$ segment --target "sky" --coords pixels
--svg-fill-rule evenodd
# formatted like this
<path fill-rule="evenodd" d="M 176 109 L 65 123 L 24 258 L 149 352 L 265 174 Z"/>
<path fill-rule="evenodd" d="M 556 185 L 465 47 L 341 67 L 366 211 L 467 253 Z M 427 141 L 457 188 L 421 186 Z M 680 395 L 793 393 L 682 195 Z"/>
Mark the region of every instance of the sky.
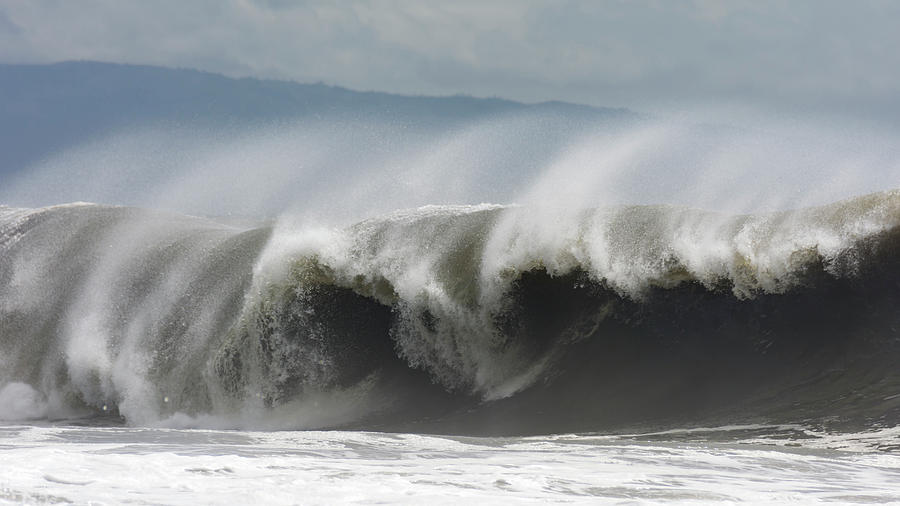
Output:
<path fill-rule="evenodd" d="M 389 0 L 308 1 L 271 0 L 81 0 L 0 0 L 0 63 L 43 63 L 67 60 L 90 60 L 194 68 L 234 76 L 284 79 L 406 94 L 495 96 L 529 102 L 556 100 L 646 110 L 686 107 L 699 103 L 738 103 L 775 109 L 791 109 L 888 118 L 900 117 L 900 2 L 885 0 L 778 0 L 648 0 L 624 1 L 458 0 L 453 2 Z"/>

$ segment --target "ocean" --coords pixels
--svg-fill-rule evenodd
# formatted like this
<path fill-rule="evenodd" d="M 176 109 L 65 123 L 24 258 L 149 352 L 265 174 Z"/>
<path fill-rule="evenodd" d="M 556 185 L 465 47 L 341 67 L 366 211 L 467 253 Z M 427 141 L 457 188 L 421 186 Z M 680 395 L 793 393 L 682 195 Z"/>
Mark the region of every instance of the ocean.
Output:
<path fill-rule="evenodd" d="M 750 214 L 729 214 L 673 205 L 434 205 L 397 211 L 342 226 L 303 226 L 280 220 L 244 222 L 139 208 L 78 203 L 38 208 L 0 207 L 0 499 L 8 503 L 212 503 L 257 501 L 272 504 L 511 502 L 900 502 L 900 254 L 900 190 L 864 195 L 819 206 Z"/>
<path fill-rule="evenodd" d="M 186 504 L 264 503 L 269 504 L 363 504 L 382 503 L 423 504 L 574 503 L 578 504 L 703 503 L 894 503 L 900 500 L 900 457 L 878 446 L 880 441 L 898 441 L 896 429 L 853 435 L 828 435 L 795 426 L 740 426 L 619 436 L 579 434 L 515 437 L 475 437 L 351 431 L 229 431 L 29 424 L 0 427 L 5 462 L 17 463 L 3 469 L 0 498 L 3 503 Z"/>

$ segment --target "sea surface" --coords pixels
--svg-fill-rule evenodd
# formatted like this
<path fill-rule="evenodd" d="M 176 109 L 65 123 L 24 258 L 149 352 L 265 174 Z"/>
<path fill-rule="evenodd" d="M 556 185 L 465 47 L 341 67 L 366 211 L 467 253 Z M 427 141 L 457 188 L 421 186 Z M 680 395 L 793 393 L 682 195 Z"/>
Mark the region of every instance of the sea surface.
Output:
<path fill-rule="evenodd" d="M 240 222 L 129 207 L 76 203 L 39 208 L 0 208 L 0 502 L 17 503 L 193 504 L 258 502 L 267 504 L 521 502 L 900 502 L 900 190 L 889 190 L 808 208 L 738 215 L 667 205 L 572 207 L 553 205 L 437 205 L 401 210 L 338 227 L 302 225 L 286 220 Z"/>
<path fill-rule="evenodd" d="M 900 456 L 882 444 L 897 445 L 898 429 L 853 434 L 831 435 L 791 426 L 754 426 L 695 429 L 631 435 L 570 435 L 515 437 L 474 437 L 347 431 L 294 431 L 262 432 L 47 425 L 7 425 L 0 428 L 0 446 L 4 464 L 0 474 L 0 502 L 14 504 L 211 504 L 361 504 L 384 503 L 416 504 L 599 503 L 631 504 L 651 502 L 694 503 L 802 503 L 817 502 L 883 504 L 900 502 Z"/>

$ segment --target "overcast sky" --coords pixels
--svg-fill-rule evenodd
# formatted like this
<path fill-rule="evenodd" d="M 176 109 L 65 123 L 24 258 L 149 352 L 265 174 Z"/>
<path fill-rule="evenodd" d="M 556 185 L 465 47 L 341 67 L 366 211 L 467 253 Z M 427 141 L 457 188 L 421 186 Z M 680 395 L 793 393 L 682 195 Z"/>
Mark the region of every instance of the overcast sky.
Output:
<path fill-rule="evenodd" d="M 465 94 L 503 97 L 526 101 L 557 100 L 645 109 L 724 101 L 896 117 L 900 112 L 900 2 L 869 0 L 717 1 L 713 0 L 577 1 L 467 0 L 454 2 L 386 0 L 308 1 L 267 0 L 0 0 L 0 62 L 33 63 L 80 59 L 196 68 L 236 76 L 272 77 L 307 82 L 321 81 L 357 89 L 420 94 Z"/>

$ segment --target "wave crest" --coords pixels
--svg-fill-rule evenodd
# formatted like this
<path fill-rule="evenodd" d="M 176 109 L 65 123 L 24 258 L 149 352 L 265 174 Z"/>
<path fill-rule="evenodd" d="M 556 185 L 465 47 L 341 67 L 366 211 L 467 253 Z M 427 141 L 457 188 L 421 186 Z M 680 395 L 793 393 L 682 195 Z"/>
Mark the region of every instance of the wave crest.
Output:
<path fill-rule="evenodd" d="M 611 386 L 619 384 L 625 397 L 639 397 L 638 370 L 656 387 L 648 398 L 667 390 L 665 375 L 645 367 L 684 376 L 679 396 L 710 385 L 687 379 L 692 366 L 744 396 L 778 387 L 743 364 L 767 371 L 790 390 L 839 360 L 866 363 L 860 356 L 897 356 L 892 344 L 900 324 L 889 308 L 900 299 L 896 258 L 900 233 L 900 191 L 889 191 L 808 209 L 759 215 L 732 216 L 672 206 L 632 206 L 574 210 L 544 206 L 430 206 L 372 219 L 341 229 L 234 228 L 203 219 L 86 204 L 32 210 L 0 209 L 0 350 L 0 386 L 24 383 L 51 402 L 46 416 L 110 408 L 135 424 L 177 419 L 204 420 L 249 412 L 277 412 L 282 424 L 289 406 L 307 410 L 330 395 L 353 400 L 358 410 L 339 402 L 341 417 L 298 417 L 338 423 L 412 423 L 425 417 L 445 417 L 460 410 L 501 413 L 504 420 L 556 408 L 574 391 L 586 399 L 576 408 L 589 428 L 611 416 L 606 408 L 622 401 Z M 880 361 L 875 369 L 887 375 L 879 388 L 892 391 L 898 381 Z M 542 430 L 564 430 L 577 422 L 549 423 Z M 847 391 L 864 384 L 848 380 L 835 391 Z M 634 405 L 620 412 L 649 417 Z M 856 366 L 851 377 L 862 381 L 864 366 Z M 807 377 L 789 375 L 792 363 Z M 763 411 L 784 413 L 769 403 Z M 739 372 L 728 376 L 722 363 Z"/>

